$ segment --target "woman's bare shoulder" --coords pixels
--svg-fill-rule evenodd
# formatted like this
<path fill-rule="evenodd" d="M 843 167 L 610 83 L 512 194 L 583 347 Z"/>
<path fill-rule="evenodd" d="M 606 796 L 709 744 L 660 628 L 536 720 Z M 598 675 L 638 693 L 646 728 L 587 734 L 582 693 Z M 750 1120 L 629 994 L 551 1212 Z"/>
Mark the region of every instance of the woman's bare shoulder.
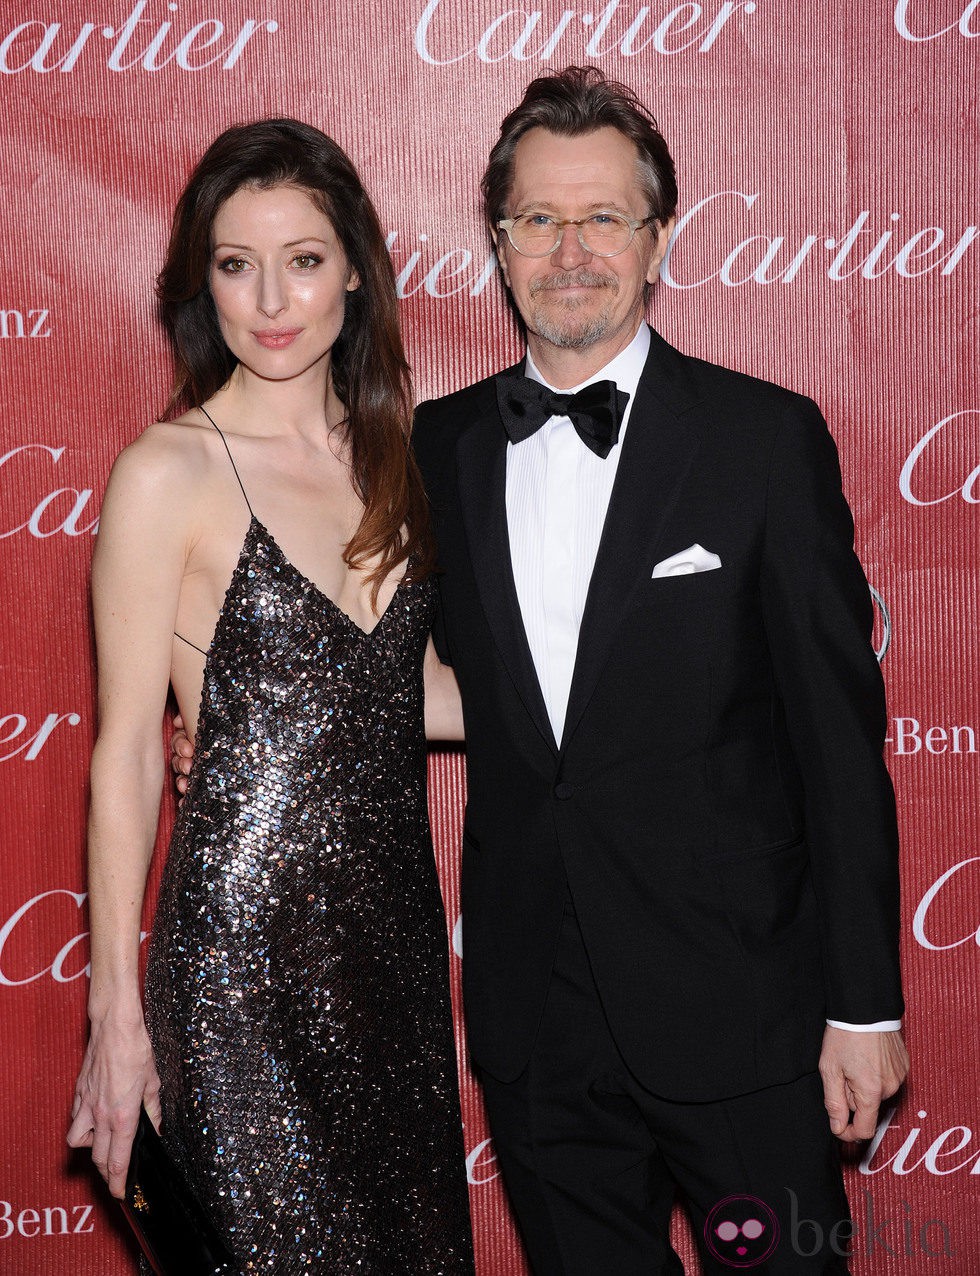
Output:
<path fill-rule="evenodd" d="M 177 491 L 195 495 L 210 481 L 218 456 L 215 445 L 221 446 L 212 427 L 202 424 L 191 415 L 172 421 L 158 421 L 147 426 L 137 438 L 120 452 L 113 465 L 110 480 L 110 489 L 125 488 L 148 497 L 163 487 L 173 496 Z"/>

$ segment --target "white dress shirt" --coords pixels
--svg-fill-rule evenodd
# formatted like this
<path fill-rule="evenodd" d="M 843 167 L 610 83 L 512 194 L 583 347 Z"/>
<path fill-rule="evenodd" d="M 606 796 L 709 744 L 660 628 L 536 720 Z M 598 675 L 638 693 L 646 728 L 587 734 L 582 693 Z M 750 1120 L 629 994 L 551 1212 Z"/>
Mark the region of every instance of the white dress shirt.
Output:
<path fill-rule="evenodd" d="M 581 442 L 568 416 L 553 416 L 529 438 L 506 447 L 506 514 L 514 580 L 529 647 L 556 742 L 561 743 L 584 608 L 629 419 L 650 344 L 649 328 L 642 322 L 632 342 L 608 364 L 584 382 L 559 393 L 574 393 L 597 381 L 609 379 L 630 395 L 617 442 L 603 460 Z M 861 1025 L 828 1020 L 831 1026 L 863 1032 L 899 1030 L 900 1020 Z M 524 374 L 554 390 L 536 368 L 528 351 Z"/>
<path fill-rule="evenodd" d="M 581 442 L 568 416 L 552 416 L 540 430 L 518 444 L 508 443 L 506 462 L 506 508 L 511 557 L 517 593 L 528 642 L 556 742 L 560 744 L 585 603 L 632 406 L 650 345 L 649 329 L 643 323 L 629 346 L 585 382 L 561 393 L 574 393 L 594 382 L 609 379 L 630 395 L 617 443 L 603 460 Z M 524 374 L 552 389 L 535 365 L 528 352 Z"/>

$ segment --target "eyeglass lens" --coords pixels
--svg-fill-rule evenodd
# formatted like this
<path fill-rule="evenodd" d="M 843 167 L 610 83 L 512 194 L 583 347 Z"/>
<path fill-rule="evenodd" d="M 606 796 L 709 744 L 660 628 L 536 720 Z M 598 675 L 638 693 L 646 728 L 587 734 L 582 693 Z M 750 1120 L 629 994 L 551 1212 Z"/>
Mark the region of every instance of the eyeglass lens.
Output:
<path fill-rule="evenodd" d="M 631 241 L 633 233 L 629 223 L 624 219 L 612 214 L 603 213 L 592 216 L 576 227 L 580 241 L 586 250 L 600 256 L 611 256 L 623 251 Z M 562 229 L 554 219 L 538 215 L 526 218 L 517 218 L 510 232 L 511 239 L 518 250 L 531 256 L 547 256 L 556 249 L 561 239 Z"/>

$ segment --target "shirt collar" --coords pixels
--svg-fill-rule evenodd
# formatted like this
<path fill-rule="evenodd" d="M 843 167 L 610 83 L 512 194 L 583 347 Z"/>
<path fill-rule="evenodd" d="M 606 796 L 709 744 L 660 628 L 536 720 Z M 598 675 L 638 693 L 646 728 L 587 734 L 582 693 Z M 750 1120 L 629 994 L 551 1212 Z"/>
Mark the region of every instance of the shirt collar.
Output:
<path fill-rule="evenodd" d="M 614 381 L 618 389 L 629 394 L 632 404 L 649 351 L 651 339 L 648 325 L 643 321 L 630 344 L 607 364 L 581 383 L 571 388 L 558 390 L 547 382 L 535 364 L 528 349 L 525 360 L 525 376 L 537 381 L 550 389 L 563 394 L 572 394 L 595 382 L 608 379 Z"/>

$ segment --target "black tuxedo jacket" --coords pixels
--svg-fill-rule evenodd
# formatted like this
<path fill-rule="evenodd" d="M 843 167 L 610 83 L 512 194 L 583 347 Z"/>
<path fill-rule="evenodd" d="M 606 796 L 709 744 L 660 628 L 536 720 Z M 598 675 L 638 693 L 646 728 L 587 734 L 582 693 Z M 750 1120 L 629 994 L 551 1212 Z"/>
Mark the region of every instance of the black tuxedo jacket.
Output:
<path fill-rule="evenodd" d="M 885 719 L 882 683 L 870 640 L 873 607 L 857 558 L 834 445 L 816 405 L 788 391 L 679 354 L 654 333 L 626 435 L 583 618 L 563 741 L 555 743 L 527 644 L 511 569 L 505 508 L 506 441 L 491 378 L 417 409 L 414 444 L 431 502 L 440 558 L 438 647 L 455 668 L 464 704 L 468 777 L 463 856 L 464 994 L 470 1049 L 477 1064 L 501 1080 L 513 1080 L 527 1064 L 544 1001 L 565 901 L 570 893 L 613 1035 L 632 1072 L 653 1093 L 687 1102 L 715 1099 L 791 1079 L 816 1066 L 825 1017 L 863 1023 L 901 1016 L 895 803 L 882 756 Z M 696 543 L 721 557 L 721 569 L 653 579 L 656 563 Z"/>

